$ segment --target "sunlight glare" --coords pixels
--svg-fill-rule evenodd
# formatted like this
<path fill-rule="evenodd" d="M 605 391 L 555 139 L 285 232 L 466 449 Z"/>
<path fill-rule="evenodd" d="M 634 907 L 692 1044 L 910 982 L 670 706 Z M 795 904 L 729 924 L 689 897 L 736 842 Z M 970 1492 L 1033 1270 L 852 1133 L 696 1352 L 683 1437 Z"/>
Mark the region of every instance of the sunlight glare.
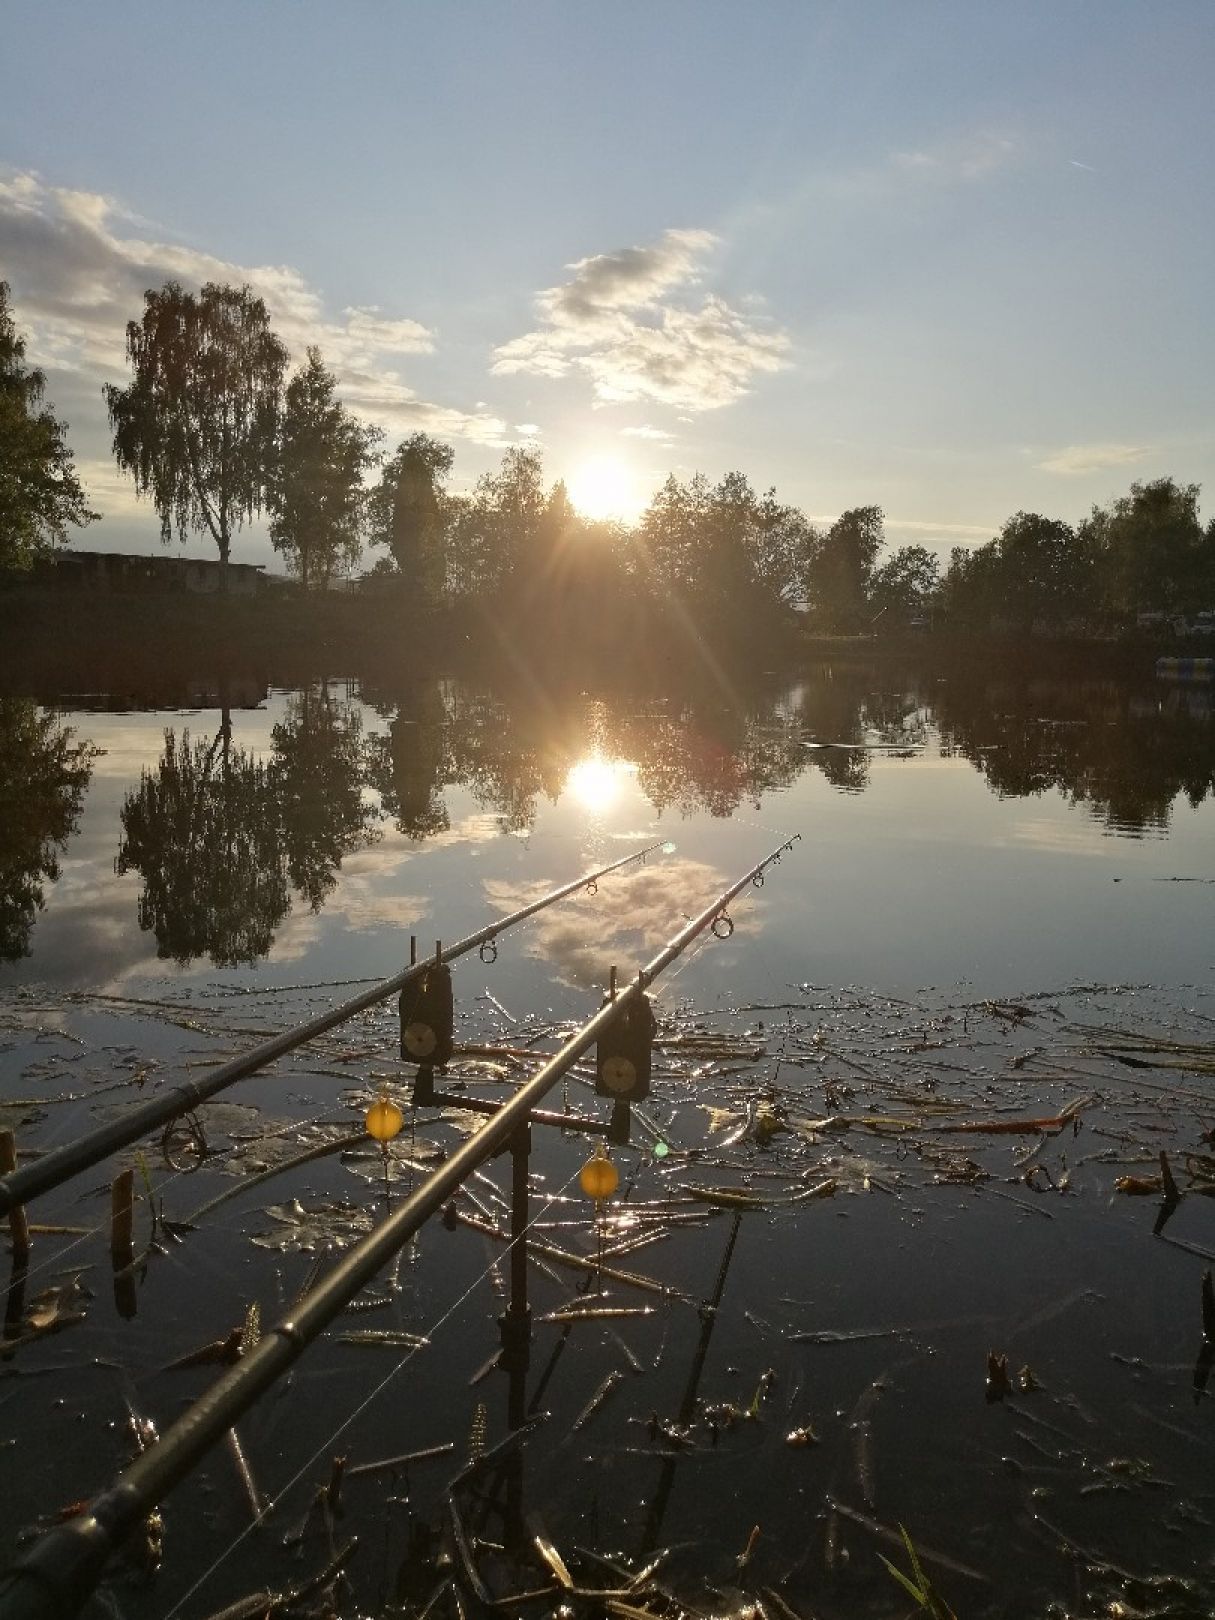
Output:
<path fill-rule="evenodd" d="M 636 772 L 634 763 L 618 759 L 607 759 L 597 754 L 585 757 L 572 766 L 566 779 L 566 790 L 586 809 L 597 814 L 606 811 L 617 801 L 628 778 Z"/>
<path fill-rule="evenodd" d="M 593 520 L 636 518 L 644 504 L 637 491 L 633 471 L 620 458 L 609 455 L 600 455 L 581 462 L 566 481 L 571 502 L 582 515 Z"/>

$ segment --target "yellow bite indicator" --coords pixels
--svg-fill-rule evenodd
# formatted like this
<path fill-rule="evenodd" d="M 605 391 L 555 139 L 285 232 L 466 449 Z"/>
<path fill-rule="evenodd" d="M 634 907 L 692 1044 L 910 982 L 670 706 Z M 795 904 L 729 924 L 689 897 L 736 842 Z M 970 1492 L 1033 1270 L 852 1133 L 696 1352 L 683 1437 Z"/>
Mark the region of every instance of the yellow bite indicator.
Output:
<path fill-rule="evenodd" d="M 398 1135 L 403 1128 L 404 1116 L 401 1110 L 385 1095 L 383 1095 L 366 1110 L 365 1121 L 367 1132 L 373 1139 L 382 1144 L 386 1144 Z"/>
<path fill-rule="evenodd" d="M 582 1167 L 579 1173 L 579 1182 L 584 1195 L 598 1202 L 613 1197 L 619 1185 L 619 1174 L 617 1168 L 601 1144 L 593 1155 Z"/>

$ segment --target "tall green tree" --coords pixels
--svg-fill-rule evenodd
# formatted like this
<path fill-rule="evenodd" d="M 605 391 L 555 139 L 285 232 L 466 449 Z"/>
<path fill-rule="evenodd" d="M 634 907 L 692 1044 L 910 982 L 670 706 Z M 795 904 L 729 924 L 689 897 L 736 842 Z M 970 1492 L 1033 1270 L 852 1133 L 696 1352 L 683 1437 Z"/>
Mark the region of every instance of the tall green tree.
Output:
<path fill-rule="evenodd" d="M 272 487 L 287 350 L 271 330 L 265 304 L 248 289 L 208 283 L 197 297 L 171 281 L 162 290 L 146 292 L 144 317 L 127 325 L 127 353 L 134 375 L 128 387 L 107 386 L 105 392 L 113 434 L 113 448 L 119 466 L 133 476 L 138 493 L 150 496 L 160 519 L 162 541 L 184 540 L 191 529 L 209 533 L 219 548 L 222 591 L 228 588 L 227 568 L 233 534 L 265 506 Z"/>
<path fill-rule="evenodd" d="M 441 602 L 446 590 L 447 560 L 445 540 L 447 521 L 444 485 L 454 460 L 453 448 L 419 431 L 406 439 L 386 462 L 379 482 L 369 499 L 369 533 L 372 543 L 388 546 L 399 570 L 427 608 Z"/>
<path fill-rule="evenodd" d="M 1198 515 L 1199 485 L 1178 485 L 1171 477 L 1132 485 L 1129 493 L 1106 508 L 1095 507 L 1080 532 L 1093 550 L 1105 607 L 1116 618 L 1128 619 L 1140 608 L 1177 613 L 1213 606 L 1207 597 L 1215 588 L 1215 570 L 1209 534 L 1205 535 Z"/>
<path fill-rule="evenodd" d="M 685 594 L 696 580 L 698 537 L 705 525 L 711 502 L 711 488 L 703 474 L 696 474 L 686 485 L 672 473 L 655 493 L 642 517 L 636 536 L 644 574 L 652 594 L 659 598 Z"/>
<path fill-rule="evenodd" d="M 940 581 L 939 559 L 925 547 L 917 545 L 898 549 L 873 573 L 870 591 L 870 605 L 874 619 L 881 615 L 881 626 L 897 626 L 926 613 L 934 600 Z"/>
<path fill-rule="evenodd" d="M 1058 624 L 1083 612 L 1091 594 L 1088 549 L 1067 523 L 1035 513 L 1019 512 L 1005 522 L 996 541 L 997 573 L 1004 616 L 1026 633 L 1037 623 Z"/>
<path fill-rule="evenodd" d="M 769 489 L 756 505 L 749 543 L 757 579 L 772 598 L 788 606 L 794 606 L 801 600 L 808 561 L 818 539 L 818 533 L 799 509 L 779 502 L 774 489 Z"/>
<path fill-rule="evenodd" d="M 989 630 L 991 617 L 998 612 L 1000 604 L 1000 584 L 997 549 L 994 541 L 975 548 L 956 546 L 951 549 L 950 560 L 941 582 L 939 601 L 943 619 L 953 627 L 981 631 Z"/>
<path fill-rule="evenodd" d="M 22 571 L 66 542 L 68 525 L 83 526 L 95 519 L 76 474 L 66 437 L 66 426 L 43 401 L 45 379 L 42 372 L 25 364 L 25 345 L 16 328 L 9 305 L 9 286 L 0 280 L 0 570 Z"/>
<path fill-rule="evenodd" d="M 542 564 L 541 547 L 547 498 L 544 490 L 542 457 L 536 449 L 513 447 L 505 451 L 499 472 L 482 476 L 474 490 L 474 505 L 478 508 L 490 545 L 491 573 L 515 595 L 526 595 L 527 581 Z"/>
<path fill-rule="evenodd" d="M 528 600 L 530 585 L 543 566 L 545 512 L 548 500 L 544 487 L 542 458 L 536 450 L 514 446 L 506 451 L 498 471 L 481 476 L 470 496 L 451 499 L 448 504 L 451 550 L 450 584 L 453 598 L 485 606 L 497 620 L 507 608 L 517 609 Z"/>
<path fill-rule="evenodd" d="M 876 560 L 883 545 L 883 514 L 880 508 L 872 506 L 846 510 L 815 543 L 808 558 L 806 572 L 806 598 L 815 621 L 823 629 L 852 634 L 865 628 L 871 619 L 869 597 Z"/>
<path fill-rule="evenodd" d="M 274 480 L 270 498 L 270 539 L 276 550 L 282 552 L 305 590 L 316 584 L 326 588 L 335 574 L 347 573 L 359 557 L 366 499 L 362 477 L 374 460 L 374 448 L 382 436 L 379 428 L 359 422 L 336 398 L 337 380 L 324 364 L 318 347 L 308 347 L 306 362 L 286 386 Z"/>

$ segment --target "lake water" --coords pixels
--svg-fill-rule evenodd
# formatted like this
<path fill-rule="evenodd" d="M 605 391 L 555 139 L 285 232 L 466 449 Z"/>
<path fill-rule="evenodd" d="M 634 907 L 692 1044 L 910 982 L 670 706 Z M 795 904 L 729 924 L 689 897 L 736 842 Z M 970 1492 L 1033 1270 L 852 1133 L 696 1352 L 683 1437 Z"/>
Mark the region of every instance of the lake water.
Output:
<path fill-rule="evenodd" d="M 733 876 L 794 832 L 803 840 L 769 887 L 738 908 L 745 934 L 685 973 L 689 986 L 747 994 L 790 982 L 874 985 L 899 995 L 929 984 L 1003 995 L 1080 980 L 1186 981 L 1211 969 L 1215 743 L 1208 690 L 1109 680 L 1003 679 L 980 670 L 939 678 L 829 668 L 763 693 L 604 699 L 585 694 L 504 696 L 435 681 L 374 693 L 337 680 L 296 692 L 244 682 L 225 746 L 216 682 L 198 681 L 198 707 L 128 710 L 64 697 L 56 725 L 96 748 L 80 803 L 45 789 L 52 815 L 67 799 L 72 831 L 40 838 L 29 804 L 5 831 L 6 981 L 113 987 L 146 979 L 339 978 L 386 974 L 404 959 L 408 934 L 453 939 L 539 890 L 657 839 L 667 847 L 644 870 L 536 924 L 503 955 L 541 962 L 567 1007 L 617 959 L 623 968 Z M 10 696 L 6 772 L 16 785 L 39 769 L 22 746 Z M 184 780 L 164 764 L 167 732 L 179 766 L 188 739 L 197 769 Z M 496 978 L 529 997 L 534 986 L 503 960 Z M 53 880 L 36 871 L 47 856 L 59 872 Z"/>
<path fill-rule="evenodd" d="M 739 874 L 796 833 L 794 850 L 732 905 L 733 935 L 703 942 L 658 982 L 661 1054 L 643 1128 L 619 1157 L 627 1191 L 604 1241 L 663 1237 L 620 1262 L 673 1293 L 608 1280 L 603 1304 L 640 1313 L 568 1329 L 539 1319 L 584 1297 L 587 1273 L 537 1264 L 531 1368 L 511 1401 L 551 1415 L 527 1442 L 519 1470 L 457 1494 L 474 1561 L 497 1597 L 544 1585 L 548 1571 L 511 1564 L 513 1536 L 551 1535 L 584 1587 L 614 1585 L 670 1547 L 662 1578 L 703 1613 L 812 1615 L 905 1614 L 908 1603 L 880 1565 L 905 1523 L 959 1615 L 1208 1614 L 1215 1602 L 1212 1402 L 1201 1367 L 1200 1278 L 1215 1251 L 1215 1149 L 1204 1135 L 1215 1122 L 1215 737 L 1207 689 L 1111 677 L 846 666 L 809 668 L 799 681 L 616 695 L 441 680 L 273 682 L 201 673 L 165 692 L 1 696 L 0 1116 L 25 1152 L 49 1147 L 406 963 L 411 946 L 453 941 L 575 875 L 656 842 L 650 856 L 503 936 L 496 963 L 468 956 L 454 969 L 459 1040 L 504 1051 L 456 1062 L 459 1083 L 493 1095 L 596 1006 L 611 965 L 626 975 Z M 0 1367 L 0 1543 L 5 1557 L 63 1507 L 103 1486 L 131 1454 L 130 1412 L 167 1427 L 218 1369 L 174 1365 L 259 1312 L 266 1326 L 384 1206 L 379 1157 L 347 1151 L 256 1182 L 282 1159 L 351 1129 L 382 1086 L 409 1100 L 392 1007 L 382 1007 L 205 1108 L 203 1166 L 178 1138 L 128 1155 L 169 1219 L 132 1280 L 110 1279 L 107 1166 L 41 1199 L 30 1275 L 10 1286 Z M 340 1613 L 462 1614 L 477 1604 L 444 1552 L 445 1481 L 506 1432 L 507 1380 L 489 1373 L 506 1279 L 495 1223 L 509 1166 L 489 1170 L 457 1231 L 426 1228 L 361 1312 L 319 1344 L 240 1427 L 248 1468 L 276 1509 L 254 1529 L 235 1460 L 220 1447 L 166 1503 L 163 1567 L 118 1571 L 88 1613 L 204 1618 L 258 1587 L 282 1591 L 314 1574 L 353 1533 L 361 1539 Z M 576 1186 L 582 1139 L 540 1131 L 532 1161 L 534 1234 L 592 1261 L 600 1243 Z M 338 1454 L 357 1464 L 452 1443 L 440 1460 L 347 1480 L 336 1521 L 308 1505 Z M 1153 1177 L 1163 1146 L 1186 1195 L 1154 1238 L 1158 1200 L 1119 1196 L 1116 1176 Z M 461 1139 L 467 1118 L 421 1117 L 402 1140 L 422 1167 Z M 987 1351 L 1008 1355 L 1012 1392 L 986 1399 Z M 697 1197 L 708 1186 L 750 1195 L 732 1246 L 735 1207 Z M 1010 1136 L 986 1127 L 1027 1118 L 1049 1124 Z M 579 1079 L 557 1096 L 595 1111 Z M 406 1331 L 431 1341 L 415 1355 L 391 1339 Z M 392 1195 L 418 1173 L 395 1163 Z"/>

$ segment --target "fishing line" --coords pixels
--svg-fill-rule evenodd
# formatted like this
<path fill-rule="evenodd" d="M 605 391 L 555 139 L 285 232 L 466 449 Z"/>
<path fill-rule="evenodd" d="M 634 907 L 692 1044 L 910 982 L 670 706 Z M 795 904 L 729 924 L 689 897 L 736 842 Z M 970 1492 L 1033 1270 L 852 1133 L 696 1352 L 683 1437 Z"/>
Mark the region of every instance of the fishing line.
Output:
<path fill-rule="evenodd" d="M 345 1432 L 383 1392 L 396 1376 L 426 1346 L 417 1345 L 409 1348 L 404 1356 L 345 1418 L 266 1504 L 262 1514 L 243 1529 L 237 1535 L 164 1616 L 164 1620 L 171 1620 L 256 1528 L 261 1528 L 268 1517 Z M 499 1256 L 472 1280 L 469 1286 L 428 1329 L 423 1337 L 431 1340 L 486 1279 L 500 1262 Z M 547 1201 L 531 1216 L 517 1241 L 522 1241 L 538 1220 L 551 1209 L 579 1177 L 576 1170 L 563 1185 L 548 1195 Z"/>
<path fill-rule="evenodd" d="M 764 831 L 769 834 L 774 834 L 779 838 L 787 840 L 794 836 L 786 830 L 773 825 L 732 815 L 730 819 L 731 825 Z"/>

